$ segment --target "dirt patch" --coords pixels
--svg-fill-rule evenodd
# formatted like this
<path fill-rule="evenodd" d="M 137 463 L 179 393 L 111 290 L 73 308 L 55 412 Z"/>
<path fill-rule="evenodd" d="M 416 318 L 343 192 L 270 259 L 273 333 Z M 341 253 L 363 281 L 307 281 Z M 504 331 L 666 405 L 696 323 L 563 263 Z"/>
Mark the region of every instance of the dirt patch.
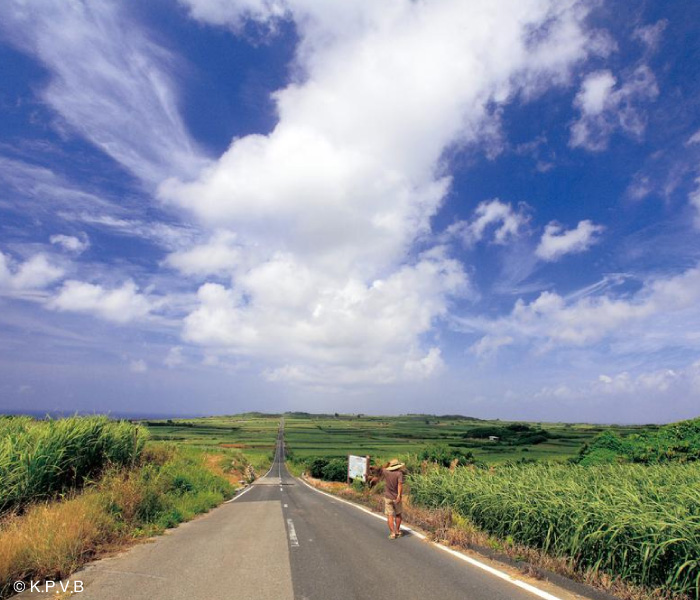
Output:
<path fill-rule="evenodd" d="M 217 475 L 224 477 L 230 483 L 235 486 L 240 486 L 240 481 L 245 479 L 245 475 L 241 469 L 232 466 L 226 470 L 222 465 L 226 457 L 222 454 L 205 454 L 205 467 L 209 470 Z"/>

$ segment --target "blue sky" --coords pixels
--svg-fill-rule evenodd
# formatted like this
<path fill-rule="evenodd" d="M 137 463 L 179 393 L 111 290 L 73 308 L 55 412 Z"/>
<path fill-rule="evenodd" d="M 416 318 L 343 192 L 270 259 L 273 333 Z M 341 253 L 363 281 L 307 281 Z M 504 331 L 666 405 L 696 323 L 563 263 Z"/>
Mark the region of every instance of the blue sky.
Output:
<path fill-rule="evenodd" d="M 666 422 L 700 414 L 700 7 L 698 3 L 526 0 L 468 3 L 459 0 L 330 2 L 326 0 L 167 0 L 110 2 L 8 0 L 0 8 L 0 410 L 111 411 L 117 413 L 210 414 L 257 410 L 456 413 L 491 418 L 613 422 Z"/>

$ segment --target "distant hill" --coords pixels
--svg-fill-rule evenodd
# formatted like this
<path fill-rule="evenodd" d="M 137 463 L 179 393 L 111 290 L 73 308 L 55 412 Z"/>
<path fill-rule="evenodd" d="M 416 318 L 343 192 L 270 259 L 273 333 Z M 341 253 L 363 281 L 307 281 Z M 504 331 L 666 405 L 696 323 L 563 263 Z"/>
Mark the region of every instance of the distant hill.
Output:
<path fill-rule="evenodd" d="M 700 418 L 663 425 L 657 429 L 623 437 L 611 431 L 605 431 L 601 433 L 589 443 L 583 446 L 578 456 L 572 461 L 584 465 L 589 465 L 625 462 L 648 464 L 656 464 L 670 462 L 690 462 L 700 460 Z"/>

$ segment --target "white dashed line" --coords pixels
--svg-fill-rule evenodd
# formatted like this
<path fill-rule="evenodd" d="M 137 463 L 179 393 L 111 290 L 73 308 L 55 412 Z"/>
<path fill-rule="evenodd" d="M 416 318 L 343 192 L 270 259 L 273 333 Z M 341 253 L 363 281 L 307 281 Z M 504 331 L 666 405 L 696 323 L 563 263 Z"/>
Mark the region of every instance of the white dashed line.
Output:
<path fill-rule="evenodd" d="M 291 547 L 299 547 L 299 543 L 294 526 L 292 519 L 287 519 L 288 529 L 288 533 Z"/>

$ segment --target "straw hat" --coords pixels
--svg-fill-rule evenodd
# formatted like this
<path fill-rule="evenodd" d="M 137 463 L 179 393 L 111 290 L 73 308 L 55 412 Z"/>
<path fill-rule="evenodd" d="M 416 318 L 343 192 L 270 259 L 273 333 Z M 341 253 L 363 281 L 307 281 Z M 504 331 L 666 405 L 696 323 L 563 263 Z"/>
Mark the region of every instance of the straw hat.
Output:
<path fill-rule="evenodd" d="M 400 463 L 397 459 L 392 459 L 386 468 L 386 470 L 391 471 L 393 471 L 402 468 L 404 465 L 404 463 Z"/>

